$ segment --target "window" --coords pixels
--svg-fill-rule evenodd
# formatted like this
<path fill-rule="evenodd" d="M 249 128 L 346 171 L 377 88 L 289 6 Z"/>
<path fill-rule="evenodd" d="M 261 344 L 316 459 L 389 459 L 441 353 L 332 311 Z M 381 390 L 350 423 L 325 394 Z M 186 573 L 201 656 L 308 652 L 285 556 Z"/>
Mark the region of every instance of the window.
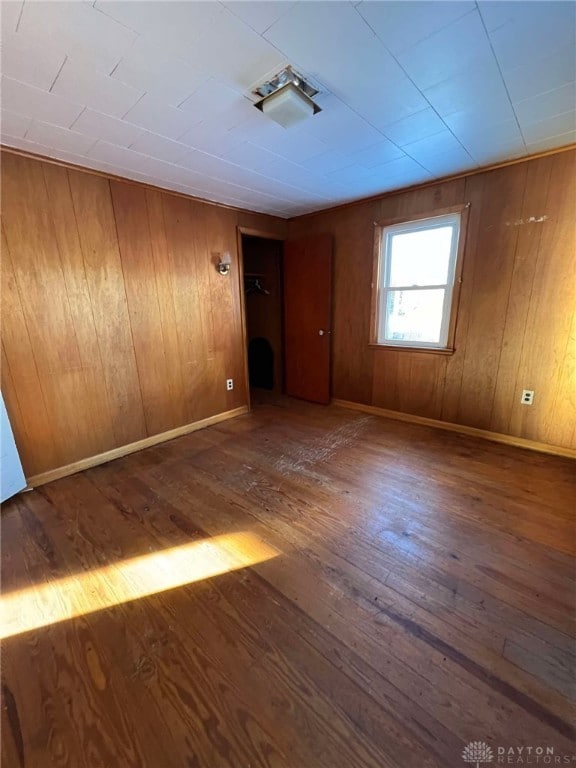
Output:
<path fill-rule="evenodd" d="M 445 214 L 379 227 L 376 288 L 373 336 L 372 341 L 379 345 L 429 349 L 450 350 L 455 322 L 455 282 L 457 288 L 462 210 Z"/>

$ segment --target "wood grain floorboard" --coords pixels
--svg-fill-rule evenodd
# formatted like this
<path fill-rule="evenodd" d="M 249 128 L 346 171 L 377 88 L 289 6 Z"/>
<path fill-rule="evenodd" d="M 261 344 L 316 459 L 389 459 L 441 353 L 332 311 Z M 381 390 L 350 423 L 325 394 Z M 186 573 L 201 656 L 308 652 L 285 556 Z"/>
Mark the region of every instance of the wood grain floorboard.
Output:
<path fill-rule="evenodd" d="M 87 609 L 74 617 L 5 638 L 2 651 L 2 765 L 18 768 L 256 768 L 437 768 L 462 765 L 461 750 L 471 740 L 498 746 L 550 745 L 560 755 L 574 754 L 575 608 L 576 593 L 574 507 L 576 476 L 574 462 L 333 407 L 322 407 L 283 398 L 267 398 L 249 414 L 52 483 L 6 503 L 2 518 L 2 583 L 4 596 L 32 594 L 32 610 L 42 614 L 40 586 L 66 578 L 85 584 Z M 242 532 L 248 532 L 276 550 L 276 556 L 244 568 L 139 597 L 130 591 L 111 608 L 90 610 L 91 574 L 103 568 L 121 569 L 128 560 Z"/>

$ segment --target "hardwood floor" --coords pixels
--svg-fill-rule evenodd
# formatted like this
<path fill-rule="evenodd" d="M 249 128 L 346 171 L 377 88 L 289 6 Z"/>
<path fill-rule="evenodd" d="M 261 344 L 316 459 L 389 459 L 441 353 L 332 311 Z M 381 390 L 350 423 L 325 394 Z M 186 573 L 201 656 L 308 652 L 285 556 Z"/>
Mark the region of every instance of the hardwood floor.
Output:
<path fill-rule="evenodd" d="M 575 463 L 565 460 L 338 408 L 278 399 L 258 407 L 250 414 L 22 494 L 3 507 L 3 599 L 27 600 L 11 620 L 30 614 L 39 625 L 45 621 L 48 597 L 34 587 L 73 576 L 55 587 L 56 601 L 67 602 L 61 584 L 82 584 L 85 594 L 76 617 L 10 636 L 3 643 L 2 765 L 12 768 L 184 768 L 257 768 L 443 768 L 463 765 L 462 750 L 469 741 L 484 741 L 492 747 L 550 746 L 556 755 L 573 755 L 575 610 L 574 530 Z M 254 565 L 153 594 L 158 572 L 169 575 L 172 550 L 216 536 L 252 535 L 270 554 Z M 136 577 L 122 576 L 128 560 L 150 555 L 147 592 Z M 109 593 L 119 604 L 100 608 Z"/>

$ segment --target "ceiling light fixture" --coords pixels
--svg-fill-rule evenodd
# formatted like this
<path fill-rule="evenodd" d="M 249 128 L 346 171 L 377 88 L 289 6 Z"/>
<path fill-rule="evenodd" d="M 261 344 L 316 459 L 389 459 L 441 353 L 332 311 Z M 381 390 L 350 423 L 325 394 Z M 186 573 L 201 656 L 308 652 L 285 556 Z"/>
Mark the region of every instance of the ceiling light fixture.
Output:
<path fill-rule="evenodd" d="M 270 81 L 266 82 L 253 92 L 262 98 L 253 105 L 285 129 L 318 113 L 322 110 L 312 99 L 319 91 L 305 81 L 303 77 L 294 71 L 289 65 Z"/>

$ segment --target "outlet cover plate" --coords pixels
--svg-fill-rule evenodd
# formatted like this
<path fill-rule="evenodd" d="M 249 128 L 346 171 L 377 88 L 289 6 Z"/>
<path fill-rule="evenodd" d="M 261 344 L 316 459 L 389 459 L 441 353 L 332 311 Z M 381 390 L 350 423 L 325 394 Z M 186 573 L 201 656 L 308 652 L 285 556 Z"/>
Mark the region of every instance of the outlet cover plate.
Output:
<path fill-rule="evenodd" d="M 521 399 L 520 403 L 527 405 L 531 405 L 533 404 L 534 396 L 534 391 L 532 390 L 523 390 L 522 393 Z"/>

